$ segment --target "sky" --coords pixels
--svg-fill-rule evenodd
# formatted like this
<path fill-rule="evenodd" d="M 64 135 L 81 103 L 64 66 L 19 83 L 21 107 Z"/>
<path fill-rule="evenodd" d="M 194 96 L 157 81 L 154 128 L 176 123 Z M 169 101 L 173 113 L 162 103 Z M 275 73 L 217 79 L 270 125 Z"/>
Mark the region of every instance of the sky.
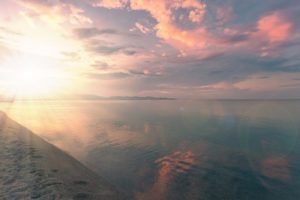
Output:
<path fill-rule="evenodd" d="M 104 96 L 152 96 L 186 98 L 300 98 L 300 0 L 131 0 L 1 0 L 0 5 L 0 95 L 39 95 L 58 94 L 62 95 L 79 94 L 88 94 Z"/>

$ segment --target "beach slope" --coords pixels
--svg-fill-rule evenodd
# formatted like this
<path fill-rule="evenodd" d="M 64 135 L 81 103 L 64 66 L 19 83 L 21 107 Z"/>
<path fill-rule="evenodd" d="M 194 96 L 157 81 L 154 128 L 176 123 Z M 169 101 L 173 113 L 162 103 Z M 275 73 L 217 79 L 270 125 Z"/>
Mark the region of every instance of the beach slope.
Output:
<path fill-rule="evenodd" d="M 0 112 L 0 199 L 6 200 L 17 199 L 77 199 L 108 199 L 112 200 L 119 199 L 124 199 L 124 196 L 120 193 L 110 184 L 63 151 L 48 143 L 24 127 L 7 117 L 4 113 Z"/>

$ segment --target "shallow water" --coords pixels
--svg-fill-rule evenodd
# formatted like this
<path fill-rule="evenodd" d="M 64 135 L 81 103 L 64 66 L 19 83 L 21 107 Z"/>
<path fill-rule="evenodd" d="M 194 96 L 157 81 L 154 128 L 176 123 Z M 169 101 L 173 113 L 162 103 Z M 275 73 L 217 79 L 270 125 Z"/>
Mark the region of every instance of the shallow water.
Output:
<path fill-rule="evenodd" d="M 6 111 L 10 117 L 32 130 L 48 141 L 56 145 L 84 163 L 90 168 L 137 199 L 267 199 L 300 199 L 300 101 L 79 101 L 75 102 L 65 101 L 38 101 L 30 102 L 0 103 L 0 110 Z"/>

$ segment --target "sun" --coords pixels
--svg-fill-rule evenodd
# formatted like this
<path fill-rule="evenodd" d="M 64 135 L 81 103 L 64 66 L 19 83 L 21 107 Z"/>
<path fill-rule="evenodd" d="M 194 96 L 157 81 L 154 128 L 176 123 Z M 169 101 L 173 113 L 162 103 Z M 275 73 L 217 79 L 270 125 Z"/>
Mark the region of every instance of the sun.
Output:
<path fill-rule="evenodd" d="M 50 74 L 54 73 L 47 69 L 41 69 L 37 67 L 33 66 L 26 66 L 28 67 L 24 67 L 17 72 L 13 78 L 13 82 L 11 90 L 16 94 L 23 96 L 36 96 L 48 94 L 54 91 L 57 86 L 58 86 L 54 80 L 53 81 Z"/>
<path fill-rule="evenodd" d="M 6 83 L 5 92 L 18 98 L 30 98 L 51 96 L 56 94 L 64 88 L 65 82 L 65 74 L 63 70 L 59 70 L 59 68 L 50 65 L 50 60 L 46 58 L 40 59 L 42 58 L 28 56 L 24 58 L 11 58 L 10 62 L 7 63 L 7 70 L 5 76 L 7 84 Z"/>

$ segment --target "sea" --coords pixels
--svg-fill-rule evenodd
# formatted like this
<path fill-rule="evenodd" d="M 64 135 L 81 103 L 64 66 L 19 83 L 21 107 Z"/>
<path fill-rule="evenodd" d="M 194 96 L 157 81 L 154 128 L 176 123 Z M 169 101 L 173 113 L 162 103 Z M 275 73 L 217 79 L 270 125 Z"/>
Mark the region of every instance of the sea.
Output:
<path fill-rule="evenodd" d="M 0 102 L 0 110 L 6 112 L 8 116 L 77 159 L 89 168 L 127 194 L 133 199 L 140 200 L 235 200 L 300 200 L 300 100 L 117 100 L 85 101 L 33 101 Z"/>

